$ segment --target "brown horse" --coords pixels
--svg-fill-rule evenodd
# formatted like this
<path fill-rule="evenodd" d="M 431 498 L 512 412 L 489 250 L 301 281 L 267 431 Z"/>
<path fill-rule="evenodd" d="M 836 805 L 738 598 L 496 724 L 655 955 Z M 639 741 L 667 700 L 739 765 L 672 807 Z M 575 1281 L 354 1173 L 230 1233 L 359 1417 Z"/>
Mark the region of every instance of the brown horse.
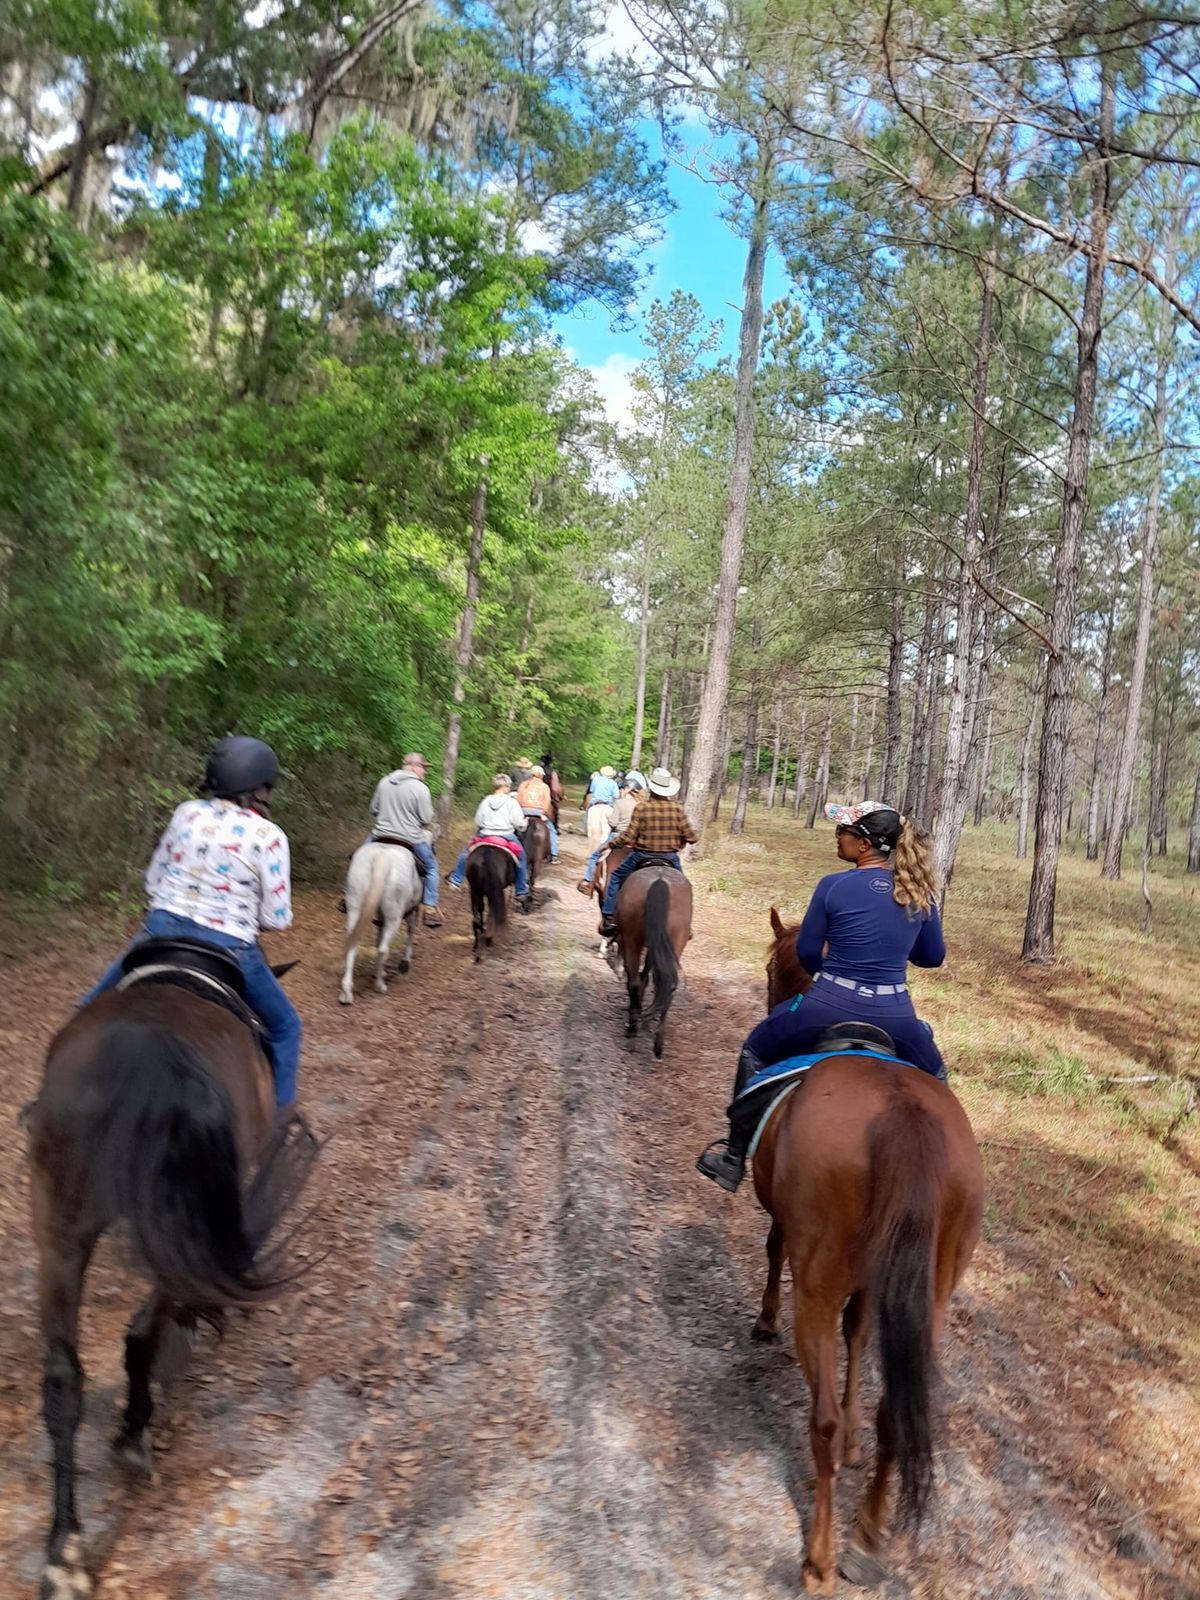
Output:
<path fill-rule="evenodd" d="M 684 874 L 671 866 L 656 863 L 639 868 L 624 880 L 617 897 L 614 914 L 617 941 L 625 971 L 629 1004 L 627 1037 L 637 1036 L 647 982 L 653 977 L 654 995 L 648 1016 L 657 1021 L 653 1044 L 655 1058 L 663 1055 L 666 1016 L 678 984 L 680 956 L 691 937 L 693 890 Z"/>
<path fill-rule="evenodd" d="M 767 970 L 767 1011 L 783 1001 L 808 992 L 815 980 L 800 963 L 796 948 L 800 924 L 785 925 L 773 905 L 770 909 L 770 920 L 774 937 L 768 949 Z"/>
<path fill-rule="evenodd" d="M 270 1069 L 251 1026 L 213 999 L 213 985 L 163 972 L 106 994 L 76 1013 L 50 1044 L 41 1092 L 27 1114 L 31 1156 L 31 1196 L 45 1360 L 42 1404 L 53 1453 L 53 1516 L 41 1586 L 42 1600 L 64 1600 L 91 1592 L 75 1499 L 75 1437 L 81 1415 L 84 1374 L 78 1357 L 78 1325 L 84 1276 L 98 1238 L 122 1218 L 154 1286 L 125 1337 L 128 1404 L 112 1449 L 120 1463 L 148 1473 L 153 1463 L 146 1429 L 152 1413 L 150 1380 L 156 1354 L 170 1325 L 193 1329 L 198 1312 L 212 1320 L 225 1305 L 252 1305 L 275 1295 L 288 1281 L 260 1250 L 307 1174 L 316 1145 L 299 1117 L 273 1135 L 274 1099 Z"/>
<path fill-rule="evenodd" d="M 755 1193 L 772 1220 L 767 1244 L 768 1276 L 754 1337 L 772 1340 L 780 1330 L 780 1282 L 785 1258 L 793 1275 L 795 1348 L 811 1390 L 810 1438 L 817 1474 L 814 1511 L 802 1573 L 805 1593 L 830 1592 L 839 1569 L 833 1519 L 833 1481 L 839 1466 L 861 1461 L 859 1374 L 868 1332 L 877 1327 L 883 1391 L 877 1414 L 875 1470 L 858 1509 L 855 1539 L 839 1566 L 851 1582 L 880 1583 L 892 1468 L 899 1472 L 898 1520 L 917 1526 L 933 1484 L 933 1397 L 935 1353 L 952 1291 L 966 1269 L 979 1237 L 984 1173 L 967 1115 L 947 1085 L 914 1068 L 847 1054 L 819 1061 L 772 1111 L 754 1155 Z M 775 941 L 767 971 L 772 1005 L 806 989 L 811 980 L 795 958 L 796 927 L 786 929 L 772 907 Z M 840 1399 L 837 1392 L 837 1337 L 839 1318 L 847 1348 L 846 1380 Z"/>
<path fill-rule="evenodd" d="M 549 861 L 551 853 L 549 832 L 545 820 L 538 815 L 530 815 L 528 819 L 526 829 L 522 839 L 528 865 L 530 905 L 540 867 Z"/>
<path fill-rule="evenodd" d="M 481 961 L 481 946 L 491 947 L 496 930 L 507 924 L 507 889 L 516 879 L 516 862 L 511 852 L 503 846 L 485 844 L 472 849 L 469 855 L 466 872 L 471 901 L 473 936 L 473 952 L 475 963 Z"/>

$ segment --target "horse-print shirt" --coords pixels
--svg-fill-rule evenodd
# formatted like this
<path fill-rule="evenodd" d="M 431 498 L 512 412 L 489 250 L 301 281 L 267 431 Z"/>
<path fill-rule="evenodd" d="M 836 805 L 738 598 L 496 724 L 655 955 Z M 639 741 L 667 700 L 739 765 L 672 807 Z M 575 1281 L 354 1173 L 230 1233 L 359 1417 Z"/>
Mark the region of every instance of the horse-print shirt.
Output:
<path fill-rule="evenodd" d="M 181 805 L 175 812 L 154 853 L 144 881 L 151 910 L 164 910 L 253 944 L 259 931 L 284 930 L 292 925 L 289 845 L 283 830 L 255 812 L 224 800 L 192 800 Z"/>

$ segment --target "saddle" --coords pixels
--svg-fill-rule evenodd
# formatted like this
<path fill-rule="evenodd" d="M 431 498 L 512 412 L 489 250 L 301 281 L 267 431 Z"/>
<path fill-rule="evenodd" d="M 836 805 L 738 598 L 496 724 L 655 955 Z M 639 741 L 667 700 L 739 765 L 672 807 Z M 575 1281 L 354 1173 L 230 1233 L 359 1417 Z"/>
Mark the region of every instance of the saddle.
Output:
<path fill-rule="evenodd" d="M 409 840 L 386 834 L 375 835 L 373 843 L 402 847 L 410 852 L 422 881 L 427 876 L 427 869 L 416 852 L 413 842 Z"/>
<path fill-rule="evenodd" d="M 257 1034 L 263 1031 L 262 1021 L 246 1000 L 244 976 L 234 956 L 202 941 L 177 938 L 152 938 L 141 943 L 128 952 L 122 962 L 123 975 L 117 988 L 123 990 L 135 984 L 158 982 L 173 984 L 220 1005 Z"/>
<path fill-rule="evenodd" d="M 670 857 L 678 853 L 673 851 L 648 851 L 639 849 L 634 852 L 639 857 L 627 876 L 626 881 L 638 871 L 646 867 L 667 865 L 673 870 L 680 871 Z"/>
<path fill-rule="evenodd" d="M 811 1030 L 809 1037 L 801 1039 L 793 1056 L 758 1070 L 728 1109 L 731 1120 L 741 1128 L 754 1130 L 752 1144 L 756 1144 L 763 1128 L 780 1099 L 796 1088 L 814 1065 L 830 1056 L 849 1055 L 868 1056 L 888 1064 L 909 1065 L 898 1056 L 894 1042 L 884 1030 L 868 1023 L 849 1021 Z"/>

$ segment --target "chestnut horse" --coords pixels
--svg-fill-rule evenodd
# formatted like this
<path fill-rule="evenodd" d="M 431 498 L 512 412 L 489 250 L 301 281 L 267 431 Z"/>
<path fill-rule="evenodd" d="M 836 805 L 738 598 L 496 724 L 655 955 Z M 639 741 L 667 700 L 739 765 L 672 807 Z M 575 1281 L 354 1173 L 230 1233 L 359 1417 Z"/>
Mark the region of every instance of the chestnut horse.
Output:
<path fill-rule="evenodd" d="M 213 1321 L 225 1305 L 253 1305 L 274 1296 L 288 1280 L 260 1249 L 305 1179 L 317 1147 L 300 1117 L 273 1133 L 274 1099 L 270 1067 L 250 1026 L 212 998 L 213 987 L 159 967 L 153 976 L 104 994 L 76 1013 L 50 1044 L 40 1095 L 26 1113 L 31 1155 L 31 1196 L 44 1353 L 43 1407 L 53 1455 L 53 1517 L 41 1583 L 42 1600 L 60 1600 L 92 1592 L 75 1501 L 75 1437 L 82 1411 L 83 1373 L 78 1354 L 78 1325 L 85 1272 L 99 1236 L 123 1218 L 154 1288 L 129 1328 L 124 1347 L 129 1399 L 112 1450 L 121 1463 L 148 1474 L 153 1468 L 147 1428 L 152 1412 L 150 1380 L 159 1345 L 172 1324 L 191 1330 L 199 1314 Z"/>
<path fill-rule="evenodd" d="M 780 1331 L 780 1282 L 785 1259 L 791 1267 L 794 1295 L 794 1341 L 811 1392 L 810 1439 L 818 1478 L 802 1578 L 805 1593 L 831 1592 L 839 1567 L 833 1515 L 833 1481 L 840 1465 L 860 1462 L 860 1363 L 866 1338 L 877 1328 L 882 1387 L 877 1416 L 875 1468 L 859 1507 L 855 1537 L 839 1568 L 852 1582 L 874 1584 L 882 1581 L 889 1484 L 894 1468 L 899 1477 L 898 1521 L 917 1527 L 933 1485 L 935 1348 L 944 1326 L 948 1302 L 979 1241 L 984 1172 L 967 1115 L 950 1089 L 926 1072 L 858 1055 L 823 1058 L 772 1111 L 753 1158 L 756 1195 L 772 1220 L 767 1244 L 768 1276 L 754 1337 L 773 1340 Z M 772 907 L 775 938 L 768 964 L 769 996 L 774 1004 L 806 989 L 811 980 L 794 955 L 798 927 L 785 927 Z M 837 1396 L 838 1320 L 848 1349 L 844 1391 Z"/>
<path fill-rule="evenodd" d="M 616 939 L 626 975 L 629 1009 L 626 1035 L 633 1038 L 638 1032 L 647 982 L 653 977 L 654 995 L 647 1017 L 657 1021 L 652 1050 L 657 1059 L 663 1055 L 666 1016 L 678 984 L 680 956 L 691 937 L 692 887 L 684 874 L 670 865 L 656 863 L 638 868 L 623 881 L 615 905 Z"/>

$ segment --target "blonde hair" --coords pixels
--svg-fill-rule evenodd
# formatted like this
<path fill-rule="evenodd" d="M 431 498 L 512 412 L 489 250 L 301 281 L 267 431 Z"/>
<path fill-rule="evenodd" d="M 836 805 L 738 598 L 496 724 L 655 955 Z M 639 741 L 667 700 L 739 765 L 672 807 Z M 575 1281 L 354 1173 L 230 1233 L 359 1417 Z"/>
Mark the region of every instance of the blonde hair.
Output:
<path fill-rule="evenodd" d="M 928 912 L 939 897 L 939 884 L 933 860 L 931 837 L 906 817 L 892 854 L 892 864 L 894 884 L 893 895 L 896 902 L 914 912 Z"/>

